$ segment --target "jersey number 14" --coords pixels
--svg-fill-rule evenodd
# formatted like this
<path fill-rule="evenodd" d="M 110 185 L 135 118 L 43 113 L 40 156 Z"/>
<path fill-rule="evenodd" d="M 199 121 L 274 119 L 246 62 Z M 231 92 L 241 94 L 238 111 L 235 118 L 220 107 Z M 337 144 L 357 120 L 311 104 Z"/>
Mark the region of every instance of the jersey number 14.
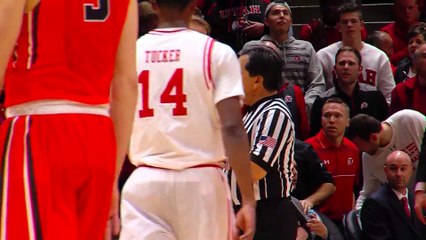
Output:
<path fill-rule="evenodd" d="M 160 97 L 160 103 L 167 104 L 176 104 L 172 111 L 173 116 L 183 116 L 187 115 L 187 109 L 184 105 L 187 99 L 186 94 L 183 93 L 183 68 L 179 68 L 175 70 L 172 76 L 167 83 L 167 84 Z M 142 92 L 142 108 L 139 112 L 139 117 L 141 118 L 154 116 L 154 109 L 149 107 L 149 71 L 144 69 L 139 76 L 139 83 L 141 84 Z M 172 94 L 173 89 L 176 91 Z"/>

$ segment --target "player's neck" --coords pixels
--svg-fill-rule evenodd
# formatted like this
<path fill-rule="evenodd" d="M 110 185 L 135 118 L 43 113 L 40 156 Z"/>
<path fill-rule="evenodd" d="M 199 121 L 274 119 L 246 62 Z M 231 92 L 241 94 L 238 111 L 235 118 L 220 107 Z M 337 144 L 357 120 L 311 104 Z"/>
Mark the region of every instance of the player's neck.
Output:
<path fill-rule="evenodd" d="M 158 28 L 167 28 L 182 27 L 186 27 L 188 26 L 187 22 L 180 20 L 175 20 L 173 21 L 160 21 L 159 26 L 158 24 Z"/>
<path fill-rule="evenodd" d="M 190 17 L 181 12 L 168 10 L 161 10 L 161 13 L 159 13 L 159 21 L 158 28 L 162 28 L 181 27 L 187 27 L 189 22 Z"/>
<path fill-rule="evenodd" d="M 382 130 L 380 131 L 379 136 L 380 141 L 379 143 L 380 147 L 382 147 L 386 146 L 391 142 L 393 134 L 393 130 L 391 126 L 387 123 L 383 122 L 384 123 L 381 123 Z"/>

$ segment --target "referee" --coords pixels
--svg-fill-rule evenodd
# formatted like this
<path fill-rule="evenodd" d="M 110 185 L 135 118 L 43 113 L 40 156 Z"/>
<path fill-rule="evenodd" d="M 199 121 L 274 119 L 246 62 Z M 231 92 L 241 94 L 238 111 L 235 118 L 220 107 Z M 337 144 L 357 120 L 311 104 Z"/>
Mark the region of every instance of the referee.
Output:
<path fill-rule="evenodd" d="M 276 94 L 280 87 L 283 62 L 277 52 L 272 48 L 260 43 L 241 50 L 239 59 L 242 71 L 244 91 L 246 95 L 244 101 L 249 108 L 243 119 L 244 125 L 249 139 L 252 171 L 257 207 L 256 212 L 257 222 L 254 240 L 281 240 L 285 239 L 294 240 L 297 234 L 297 218 L 295 210 L 290 201 L 291 179 L 291 169 L 294 156 L 294 128 L 290 113 L 283 98 Z M 237 211 L 241 202 L 241 198 L 232 169 L 228 173 L 228 179 L 230 183 L 233 201 Z"/>

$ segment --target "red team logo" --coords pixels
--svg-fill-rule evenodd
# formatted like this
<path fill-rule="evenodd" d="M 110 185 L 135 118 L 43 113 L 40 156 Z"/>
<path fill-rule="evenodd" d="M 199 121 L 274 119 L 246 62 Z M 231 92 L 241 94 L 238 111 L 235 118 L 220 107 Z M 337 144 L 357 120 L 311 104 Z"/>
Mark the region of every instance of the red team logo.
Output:
<path fill-rule="evenodd" d="M 419 158 L 419 150 L 417 148 L 415 143 L 413 141 L 412 143 L 405 147 L 402 151 L 406 152 L 410 157 L 413 163 L 415 163 Z"/>

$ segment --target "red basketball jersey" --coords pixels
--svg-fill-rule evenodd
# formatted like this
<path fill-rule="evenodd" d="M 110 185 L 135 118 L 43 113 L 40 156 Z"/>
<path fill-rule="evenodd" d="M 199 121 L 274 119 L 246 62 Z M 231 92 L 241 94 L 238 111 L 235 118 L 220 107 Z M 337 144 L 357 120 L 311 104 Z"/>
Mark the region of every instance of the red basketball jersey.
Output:
<path fill-rule="evenodd" d="M 42 0 L 29 12 L 24 15 L 22 27 L 15 50 L 6 73 L 5 82 L 6 107 L 35 100 L 50 99 L 57 99 L 70 100 L 90 104 L 103 104 L 108 102 L 110 85 L 113 75 L 116 54 L 127 12 L 129 0 Z"/>

